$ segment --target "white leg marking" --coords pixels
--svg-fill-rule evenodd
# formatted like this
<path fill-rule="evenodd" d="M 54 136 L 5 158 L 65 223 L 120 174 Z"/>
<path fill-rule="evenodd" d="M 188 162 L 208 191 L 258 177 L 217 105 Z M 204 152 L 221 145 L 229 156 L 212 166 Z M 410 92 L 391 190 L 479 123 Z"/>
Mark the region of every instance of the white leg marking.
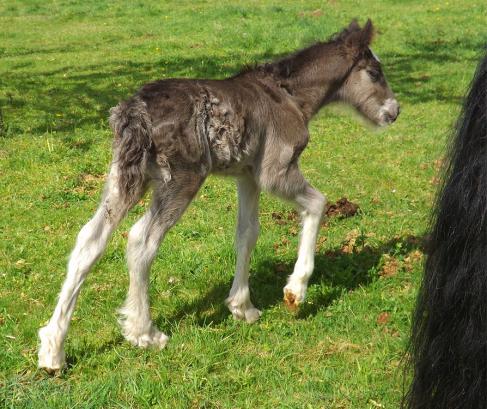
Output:
<path fill-rule="evenodd" d="M 149 273 L 152 262 L 157 252 L 164 230 L 156 220 L 157 210 L 153 206 L 132 228 L 129 234 L 127 250 L 127 259 L 130 281 L 127 298 L 123 306 L 119 311 L 121 315 L 120 322 L 125 339 L 136 346 L 143 347 L 154 346 L 158 348 L 164 348 L 169 338 L 165 334 L 159 331 L 151 321 L 148 289 L 149 285 Z"/>
<path fill-rule="evenodd" d="M 313 273 L 314 265 L 314 257 L 316 240 L 319 231 L 322 214 L 326 201 L 325 197 L 319 192 L 314 190 L 310 190 L 307 195 L 297 198 L 297 203 L 305 209 L 301 212 L 302 220 L 302 229 L 297 261 L 295 265 L 293 273 L 289 276 L 287 284 L 284 288 L 284 299 L 287 305 L 291 308 L 295 308 L 304 301 L 305 296 L 309 279 Z"/>
<path fill-rule="evenodd" d="M 102 203 L 92 219 L 83 227 L 78 235 L 76 243 L 69 260 L 67 276 L 61 290 L 57 304 L 53 314 L 47 325 L 39 330 L 40 346 L 38 357 L 38 366 L 49 371 L 60 370 L 65 364 L 64 341 L 80 289 L 90 269 L 101 255 L 112 232 L 126 212 L 129 206 L 120 200 L 117 184 L 117 168 L 113 166 L 107 182 Z"/>
<path fill-rule="evenodd" d="M 232 286 L 228 297 L 226 303 L 234 318 L 252 323 L 259 319 L 261 312 L 253 306 L 250 299 L 249 284 L 249 265 L 251 252 L 255 246 L 259 232 L 258 211 L 259 194 L 260 192 L 254 181 L 249 178 L 243 178 L 238 180 L 238 199 L 239 203 L 237 233 L 236 234 L 236 244 L 237 256 L 236 271 Z"/>

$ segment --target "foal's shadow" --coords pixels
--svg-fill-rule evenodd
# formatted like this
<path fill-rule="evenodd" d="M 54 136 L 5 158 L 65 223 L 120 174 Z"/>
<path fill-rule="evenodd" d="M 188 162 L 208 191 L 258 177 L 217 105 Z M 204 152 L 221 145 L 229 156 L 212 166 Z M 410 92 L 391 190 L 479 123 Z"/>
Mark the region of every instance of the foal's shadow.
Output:
<path fill-rule="evenodd" d="M 425 243 L 425 237 L 407 236 L 394 238 L 375 247 L 361 246 L 359 241 L 353 252 L 346 252 L 340 247 L 324 253 L 317 253 L 315 260 L 315 269 L 308 288 L 308 299 L 312 302 L 306 302 L 300 308 L 295 317 L 302 319 L 313 316 L 342 296 L 344 292 L 352 291 L 361 286 L 369 284 L 378 277 L 383 261 L 384 255 L 404 256 L 415 249 L 424 249 Z M 220 323 L 230 317 L 230 313 L 223 303 L 231 286 L 231 281 L 226 282 L 220 281 L 204 292 L 202 296 L 181 306 L 173 315 L 168 317 L 158 316 L 155 321 L 166 328 L 175 325 L 186 316 L 192 315 L 196 325 L 203 326 Z M 251 270 L 251 295 L 254 305 L 263 311 L 282 302 L 282 289 L 286 282 L 287 276 L 292 273 L 294 261 L 284 262 L 277 259 L 272 259 L 261 262 Z"/>
<path fill-rule="evenodd" d="M 82 343 L 75 346 L 71 346 L 66 358 L 66 368 L 67 372 L 71 371 L 79 362 L 83 362 L 91 357 L 95 356 L 100 355 L 108 351 L 113 350 L 113 348 L 123 344 L 124 340 L 122 334 L 118 334 L 110 339 L 110 340 L 98 345 L 91 343 Z"/>

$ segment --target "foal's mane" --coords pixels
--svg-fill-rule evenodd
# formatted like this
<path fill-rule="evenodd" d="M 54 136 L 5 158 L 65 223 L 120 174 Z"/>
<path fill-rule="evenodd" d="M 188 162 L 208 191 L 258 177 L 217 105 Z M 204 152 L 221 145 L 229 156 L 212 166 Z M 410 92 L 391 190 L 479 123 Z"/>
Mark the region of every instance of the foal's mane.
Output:
<path fill-rule="evenodd" d="M 332 35 L 325 41 L 317 41 L 309 45 L 289 54 L 283 54 L 273 61 L 261 64 L 252 64 L 246 66 L 237 74 L 232 78 L 243 76 L 252 73 L 260 73 L 285 79 L 290 77 L 302 68 L 310 64 L 317 59 L 323 56 L 324 53 L 329 52 L 334 49 L 343 55 L 354 54 L 354 59 L 359 56 L 364 47 L 367 47 L 371 40 L 373 35 L 373 27 L 370 18 L 362 29 L 355 18 L 346 28 Z"/>

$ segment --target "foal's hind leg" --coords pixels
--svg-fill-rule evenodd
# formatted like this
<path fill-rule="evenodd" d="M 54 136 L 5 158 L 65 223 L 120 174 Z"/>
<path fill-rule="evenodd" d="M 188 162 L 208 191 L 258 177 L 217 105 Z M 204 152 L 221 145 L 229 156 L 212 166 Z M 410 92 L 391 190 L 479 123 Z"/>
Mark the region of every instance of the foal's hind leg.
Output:
<path fill-rule="evenodd" d="M 159 184 L 155 186 L 153 202 L 150 209 L 130 230 L 127 249 L 127 258 L 130 281 L 128 293 L 125 303 L 120 310 L 123 336 L 134 345 L 141 347 L 155 346 L 163 349 L 169 338 L 157 329 L 151 321 L 148 290 L 149 284 L 149 271 L 160 244 L 165 234 L 179 219 L 195 195 L 205 177 L 191 172 L 173 170 L 172 179 L 166 184 Z"/>
<path fill-rule="evenodd" d="M 236 271 L 229 297 L 226 299 L 226 303 L 235 319 L 245 320 L 250 323 L 256 321 L 260 316 L 260 311 L 253 306 L 250 299 L 249 286 L 249 263 L 251 253 L 256 243 L 259 232 L 258 206 L 260 190 L 251 176 L 238 179 L 238 199 L 239 203 L 238 214 L 238 223 L 236 237 L 236 242 L 237 258 Z"/>
<path fill-rule="evenodd" d="M 118 172 L 117 165 L 113 164 L 107 180 L 102 201 L 97 211 L 93 217 L 81 230 L 77 238 L 76 244 L 71 254 L 68 265 L 68 273 L 59 296 L 58 302 L 53 314 L 47 325 L 39 330 L 40 344 L 38 366 L 53 371 L 61 368 L 64 364 L 64 341 L 80 289 L 90 269 L 101 255 L 111 234 L 133 203 L 129 203 L 121 197 L 118 187 Z"/>
<path fill-rule="evenodd" d="M 152 323 L 150 316 L 148 290 L 150 265 L 155 256 L 164 232 L 164 227 L 157 221 L 157 206 L 153 205 L 147 212 L 131 229 L 129 233 L 127 249 L 127 260 L 130 279 L 129 290 L 125 304 L 119 311 L 121 317 L 119 321 L 122 327 L 122 331 L 125 338 L 134 345 L 144 347 L 151 345 L 156 345 L 163 348 L 169 338 L 156 329 Z"/>

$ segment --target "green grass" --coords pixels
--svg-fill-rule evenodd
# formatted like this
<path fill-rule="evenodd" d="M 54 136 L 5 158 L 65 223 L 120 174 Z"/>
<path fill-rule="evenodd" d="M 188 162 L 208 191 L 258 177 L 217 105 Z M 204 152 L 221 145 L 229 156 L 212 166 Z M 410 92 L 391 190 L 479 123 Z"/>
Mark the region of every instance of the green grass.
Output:
<path fill-rule="evenodd" d="M 425 234 L 436 187 L 435 180 L 448 136 L 485 41 L 486 3 L 481 1 L 404 1 L 318 2 L 270 1 L 192 2 L 20 1 L 0 1 L 0 406 L 11 408 L 53 407 L 284 408 L 397 408 L 402 388 L 402 361 L 421 267 L 420 238 Z M 68 368 L 60 377 L 50 377 L 36 369 L 37 330 L 49 317 L 64 277 L 67 258 L 78 231 L 95 210 L 110 157 L 111 135 L 107 121 L 108 109 L 150 80 L 166 77 L 223 77 L 235 73 L 243 65 L 272 58 L 333 34 L 355 17 L 371 17 L 379 30 L 373 49 L 380 57 L 391 86 L 400 101 L 402 113 L 397 122 L 385 131 L 373 132 L 338 107 L 325 108 L 311 124 L 311 141 L 302 158 L 303 172 L 333 202 L 344 195 L 361 206 L 361 215 L 347 219 L 331 219 L 321 232 L 322 238 L 306 304 L 296 316 L 281 306 L 282 288 L 295 260 L 297 223 L 276 224 L 272 212 L 290 212 L 290 206 L 264 194 L 261 201 L 261 234 L 251 265 L 253 302 L 264 311 L 261 320 L 252 326 L 232 320 L 222 303 L 230 287 L 234 266 L 235 189 L 232 180 L 210 177 L 180 223 L 168 235 L 153 266 L 151 280 L 152 315 L 159 326 L 172 337 L 165 351 L 139 350 L 122 341 L 114 312 L 124 299 L 128 279 L 124 262 L 125 233 L 147 205 L 139 204 L 114 235 L 106 253 L 85 283 L 66 344 Z M 353 253 L 343 245 L 355 237 Z"/>

